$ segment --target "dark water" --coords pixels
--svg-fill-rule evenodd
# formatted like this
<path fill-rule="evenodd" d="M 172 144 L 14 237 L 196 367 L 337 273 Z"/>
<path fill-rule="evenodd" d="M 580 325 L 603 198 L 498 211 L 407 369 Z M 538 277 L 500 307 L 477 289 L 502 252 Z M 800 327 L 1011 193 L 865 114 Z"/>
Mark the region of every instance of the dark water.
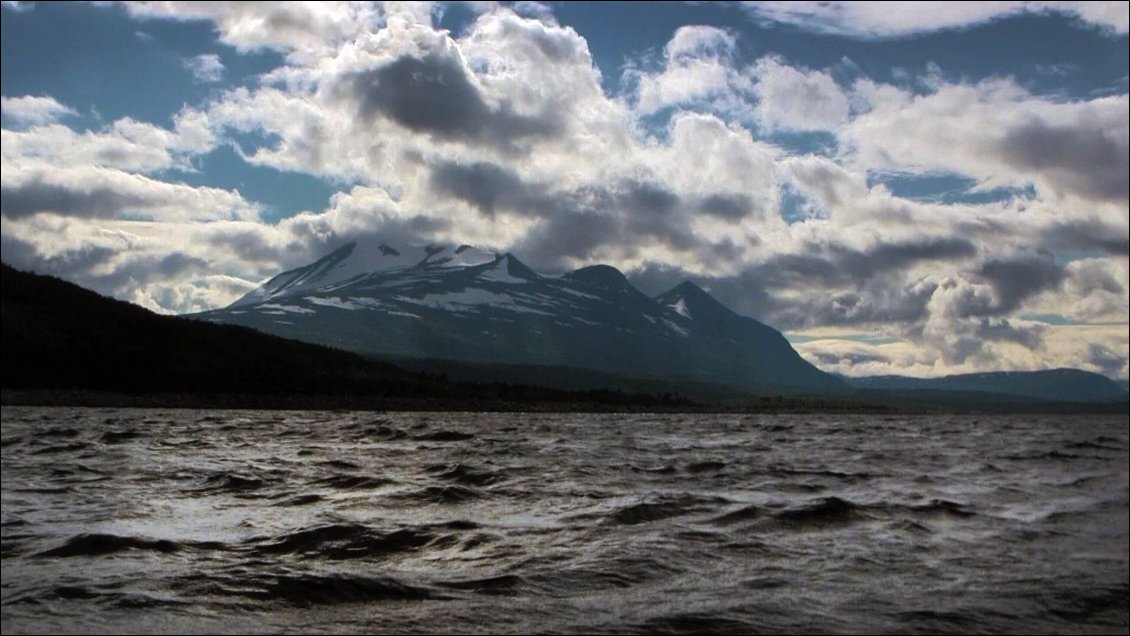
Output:
<path fill-rule="evenodd" d="M 923 417 L 436 414 L 3 408 L 2 416 L 2 632 L 136 631 L 762 633 L 793 632 L 991 632 L 1126 633 L 1128 626 L 1128 435 L 1125 417 Z"/>

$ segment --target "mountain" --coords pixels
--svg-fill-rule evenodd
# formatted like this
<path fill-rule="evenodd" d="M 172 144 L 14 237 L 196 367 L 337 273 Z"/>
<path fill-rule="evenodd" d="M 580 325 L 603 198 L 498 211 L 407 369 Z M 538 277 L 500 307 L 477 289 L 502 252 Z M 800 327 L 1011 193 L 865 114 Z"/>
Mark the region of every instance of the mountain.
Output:
<path fill-rule="evenodd" d="M 241 326 L 212 324 L 180 317 L 158 315 L 131 303 L 115 300 L 52 277 L 17 271 L 4 263 L 0 299 L 0 332 L 3 340 L 2 381 L 5 403 L 85 404 L 237 407 L 244 408 L 384 408 L 442 410 L 655 410 L 695 406 L 685 400 L 604 390 L 562 391 L 530 386 L 521 382 L 463 383 L 407 370 L 341 350 L 281 338 Z"/>
<path fill-rule="evenodd" d="M 482 364 L 531 365 L 588 369 L 618 375 L 713 382 L 762 391 L 822 392 L 844 388 L 843 382 L 802 359 L 779 332 L 755 320 L 737 315 L 688 281 L 652 299 L 632 286 L 620 271 L 605 265 L 589 266 L 561 276 L 539 275 L 510 254 L 495 254 L 470 247 L 366 245 L 351 243 L 308 265 L 279 274 L 228 307 L 192 316 L 205 321 L 244 325 L 284 337 L 341 348 L 371 357 L 448 360 Z"/>
<path fill-rule="evenodd" d="M 935 378 L 916 378 L 888 375 L 844 379 L 852 388 L 888 391 L 940 391 L 1008 395 L 1050 402 L 1085 402 L 1098 403 L 1127 401 L 1127 391 L 1116 382 L 1102 375 L 1075 369 L 1057 369 L 1026 372 L 994 372 L 954 375 Z"/>

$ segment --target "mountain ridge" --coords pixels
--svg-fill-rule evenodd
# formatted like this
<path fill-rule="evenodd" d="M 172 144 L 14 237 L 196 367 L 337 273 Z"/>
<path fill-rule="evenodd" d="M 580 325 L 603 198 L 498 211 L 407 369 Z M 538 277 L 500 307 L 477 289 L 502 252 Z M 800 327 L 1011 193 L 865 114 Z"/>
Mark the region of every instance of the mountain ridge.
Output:
<path fill-rule="evenodd" d="M 843 378 L 848 385 L 858 389 L 892 391 L 915 391 L 926 390 L 958 392 L 969 392 L 973 391 L 1030 398 L 1045 401 L 1090 402 L 1115 402 L 1127 400 L 1127 393 L 1118 382 L 1100 374 L 1072 368 L 1056 368 L 1031 371 L 997 371 L 949 375 L 933 378 L 919 378 L 895 375 L 887 375 Z"/>
<path fill-rule="evenodd" d="M 226 308 L 194 315 L 198 319 L 246 325 L 285 337 L 333 346 L 375 357 L 449 359 L 488 364 L 526 364 L 586 368 L 614 374 L 677 377 L 736 385 L 771 392 L 818 392 L 843 388 L 842 381 L 803 360 L 779 332 L 753 319 L 736 314 L 688 280 L 653 298 L 637 290 L 619 270 L 609 265 L 592 265 L 558 276 L 539 274 L 510 253 L 499 253 L 468 246 L 396 246 L 373 242 L 367 245 L 348 243 L 307 265 L 281 273 Z M 678 296 L 670 306 L 663 301 Z"/>

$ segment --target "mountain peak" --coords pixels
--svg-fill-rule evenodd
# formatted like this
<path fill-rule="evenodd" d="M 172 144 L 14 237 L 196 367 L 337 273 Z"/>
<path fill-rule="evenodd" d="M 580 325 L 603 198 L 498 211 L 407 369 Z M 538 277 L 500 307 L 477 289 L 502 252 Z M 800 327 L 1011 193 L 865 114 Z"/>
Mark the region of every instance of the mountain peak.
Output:
<path fill-rule="evenodd" d="M 608 288 L 619 288 L 631 285 L 624 274 L 614 267 L 607 265 L 593 265 L 579 269 L 567 274 L 563 278 L 573 281 L 594 284 Z"/>
<path fill-rule="evenodd" d="M 696 284 L 687 279 L 669 290 L 655 297 L 656 301 L 663 305 L 667 306 L 685 317 L 701 317 L 709 315 L 734 315 L 732 311 Z"/>
<path fill-rule="evenodd" d="M 490 281 L 506 283 L 522 283 L 539 279 L 539 275 L 520 261 L 510 253 L 506 253 L 495 258 L 495 260 L 479 268 L 479 278 Z"/>

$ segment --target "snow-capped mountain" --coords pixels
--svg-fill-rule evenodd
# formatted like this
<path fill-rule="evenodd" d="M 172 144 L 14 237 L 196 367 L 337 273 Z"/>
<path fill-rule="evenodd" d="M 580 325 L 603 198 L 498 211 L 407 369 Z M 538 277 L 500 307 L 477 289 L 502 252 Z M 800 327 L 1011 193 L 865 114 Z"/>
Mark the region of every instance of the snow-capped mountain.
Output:
<path fill-rule="evenodd" d="M 245 325 L 282 336 L 337 347 L 372 356 L 453 360 L 478 363 L 577 367 L 624 375 L 707 381 L 758 389 L 824 390 L 843 386 L 840 380 L 803 361 L 780 333 L 755 320 L 735 314 L 694 284 L 687 281 L 652 299 L 639 291 L 615 268 L 599 264 L 559 276 L 539 275 L 509 254 L 496 254 L 471 247 L 360 245 L 351 243 L 304 267 L 279 274 L 228 307 L 194 316 L 204 320 Z"/>

